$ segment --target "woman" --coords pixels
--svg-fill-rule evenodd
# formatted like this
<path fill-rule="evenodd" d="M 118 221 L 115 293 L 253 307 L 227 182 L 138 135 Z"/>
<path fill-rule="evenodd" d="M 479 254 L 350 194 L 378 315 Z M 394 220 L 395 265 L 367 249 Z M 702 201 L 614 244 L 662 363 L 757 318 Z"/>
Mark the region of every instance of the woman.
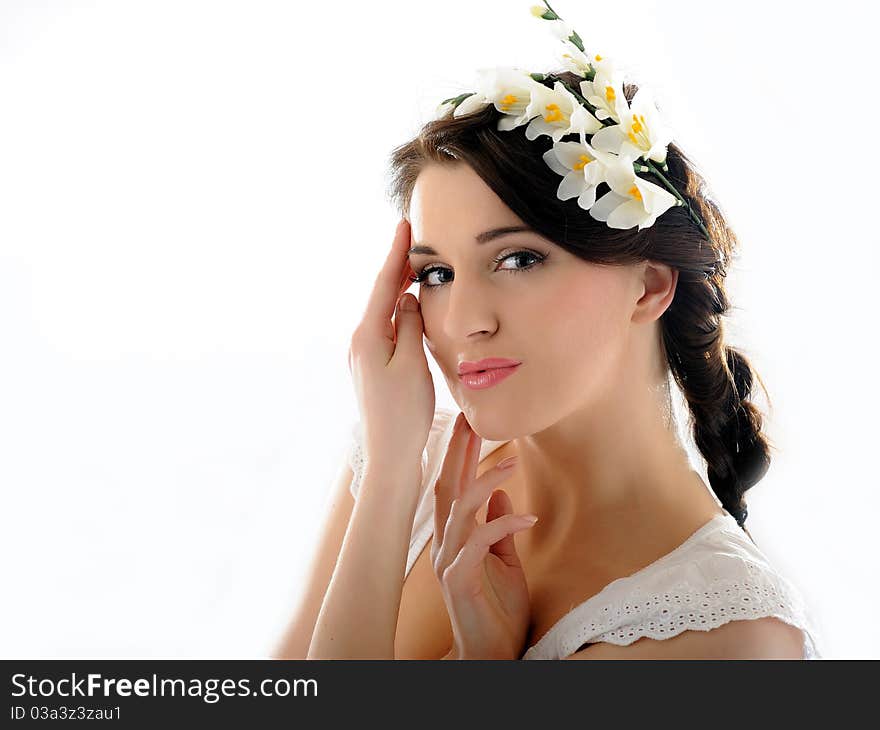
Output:
<path fill-rule="evenodd" d="M 340 481 L 357 501 L 337 500 L 301 611 L 276 655 L 315 658 L 599 659 L 604 658 L 801 658 L 818 656 L 814 629 L 797 590 L 772 567 L 747 532 L 744 493 L 762 478 L 770 465 L 770 447 L 751 393 L 756 375 L 743 354 L 725 342 L 722 319 L 729 307 L 723 284 L 737 239 L 692 163 L 675 143 L 629 190 L 642 216 L 637 225 L 611 207 L 625 202 L 627 189 L 607 171 L 620 160 L 581 140 L 580 157 L 560 142 L 580 111 L 559 115 L 559 104 L 511 109 L 516 94 L 484 91 L 431 122 L 392 155 L 392 196 L 403 216 L 349 352 L 361 415 L 348 469 Z M 708 486 L 692 467 L 672 416 L 670 382 L 680 389 L 691 413 L 694 442 L 707 462 Z M 568 70 L 519 82 L 535 100 L 547 91 L 577 90 L 584 77 Z M 462 413 L 437 409 L 422 337 Z M 618 86 L 627 107 L 609 94 L 610 110 L 635 108 L 636 85 Z M 609 163 L 602 183 L 588 169 L 596 160 Z M 586 105 L 593 125 L 602 118 L 597 105 Z M 419 300 L 404 293 L 412 280 L 419 283 Z"/>

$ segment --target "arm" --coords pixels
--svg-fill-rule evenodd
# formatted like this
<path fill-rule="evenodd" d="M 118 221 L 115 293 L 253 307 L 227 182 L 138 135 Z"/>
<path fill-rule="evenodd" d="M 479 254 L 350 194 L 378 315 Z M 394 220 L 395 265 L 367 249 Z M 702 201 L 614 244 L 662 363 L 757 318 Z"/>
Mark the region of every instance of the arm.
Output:
<path fill-rule="evenodd" d="M 279 644 L 271 654 L 271 658 L 305 660 L 307 656 L 316 621 L 341 549 L 342 542 L 352 514 L 354 503 L 350 488 L 353 477 L 352 469 L 347 463 L 343 463 L 335 484 L 332 488 L 326 517 L 317 549 L 312 561 L 304 592 L 300 596 L 296 612 Z"/>
<path fill-rule="evenodd" d="M 419 493 L 417 488 L 421 469 L 420 461 L 412 461 L 385 468 L 368 462 L 336 566 L 318 616 L 307 659 L 393 659 L 396 629 L 405 575 L 406 562 Z"/>

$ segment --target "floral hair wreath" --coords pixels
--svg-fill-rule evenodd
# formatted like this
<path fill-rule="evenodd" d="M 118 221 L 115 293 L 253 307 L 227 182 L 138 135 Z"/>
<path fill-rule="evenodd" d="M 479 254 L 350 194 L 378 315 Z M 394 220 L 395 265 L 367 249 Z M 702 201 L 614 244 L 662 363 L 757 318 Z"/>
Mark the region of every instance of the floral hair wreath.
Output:
<path fill-rule="evenodd" d="M 550 30 L 566 46 L 561 60 L 566 69 L 583 78 L 577 91 L 553 74 L 545 75 L 508 67 L 478 70 L 477 81 L 478 90 L 444 100 L 436 110 L 443 117 L 452 108 L 455 117 L 473 112 L 491 103 L 504 115 L 498 122 L 498 131 L 509 131 L 528 123 L 525 134 L 530 141 L 542 134 L 550 135 L 555 145 L 542 156 L 548 166 L 563 177 L 557 190 L 557 197 L 563 201 L 577 196 L 577 204 L 595 219 L 617 229 L 649 228 L 661 214 L 675 206 L 683 206 L 707 239 L 711 240 L 702 220 L 661 171 L 668 172 L 666 161 L 667 146 L 673 137 L 649 95 L 640 87 L 630 104 L 624 95 L 622 80 L 617 76 L 612 62 L 598 54 L 588 56 L 579 35 L 559 17 L 545 0 L 545 7 L 531 6 L 531 14 L 537 18 L 550 21 Z M 662 182 L 666 189 L 638 176 L 637 172 L 650 173 Z M 596 200 L 596 189 L 604 181 L 611 190 Z M 562 141 L 563 136 L 578 134 L 581 141 Z"/>

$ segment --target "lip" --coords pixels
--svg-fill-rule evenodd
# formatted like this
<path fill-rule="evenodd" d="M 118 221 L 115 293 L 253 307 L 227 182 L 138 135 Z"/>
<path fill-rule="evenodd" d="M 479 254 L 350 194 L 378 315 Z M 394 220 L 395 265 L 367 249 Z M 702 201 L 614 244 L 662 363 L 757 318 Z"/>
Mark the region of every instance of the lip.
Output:
<path fill-rule="evenodd" d="M 509 367 L 497 367 L 488 369 L 482 372 L 474 372 L 459 374 L 459 381 L 466 387 L 473 390 L 478 390 L 490 388 L 501 382 L 513 374 L 518 370 L 520 363 Z"/>
<path fill-rule="evenodd" d="M 466 361 L 460 361 L 458 368 L 459 377 L 464 374 L 476 372 L 482 370 L 489 370 L 499 368 L 509 368 L 521 364 L 520 361 L 513 360 L 506 358 L 485 358 L 476 362 Z"/>

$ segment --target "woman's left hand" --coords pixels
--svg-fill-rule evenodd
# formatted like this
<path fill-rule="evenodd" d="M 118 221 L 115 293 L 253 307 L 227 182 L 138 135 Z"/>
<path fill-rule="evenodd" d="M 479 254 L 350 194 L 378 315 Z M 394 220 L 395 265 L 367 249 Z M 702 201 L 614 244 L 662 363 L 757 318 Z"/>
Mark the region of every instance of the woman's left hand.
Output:
<path fill-rule="evenodd" d="M 477 478 L 481 439 L 470 427 L 463 414 L 459 414 L 440 475 L 434 488 L 434 534 L 431 557 L 435 573 L 439 580 L 454 634 L 453 659 L 519 659 L 523 652 L 530 621 L 530 601 L 525 577 L 514 543 L 513 534 L 535 524 L 513 513 L 511 501 L 504 491 L 493 488 L 511 475 L 511 468 L 495 467 Z M 485 524 L 478 524 L 475 514 L 489 498 Z"/>

